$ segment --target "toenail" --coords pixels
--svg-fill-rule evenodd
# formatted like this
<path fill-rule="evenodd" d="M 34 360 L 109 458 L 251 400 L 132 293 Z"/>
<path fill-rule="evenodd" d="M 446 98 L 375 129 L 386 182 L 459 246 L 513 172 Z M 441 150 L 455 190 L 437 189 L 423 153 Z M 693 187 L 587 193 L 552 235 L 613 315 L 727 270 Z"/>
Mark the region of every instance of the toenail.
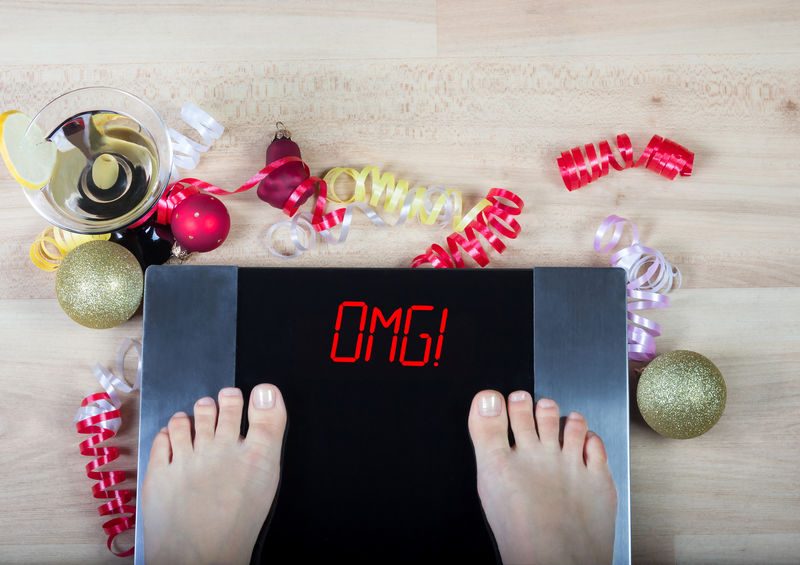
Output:
<path fill-rule="evenodd" d="M 538 400 L 537 405 L 538 407 L 545 408 L 552 408 L 556 406 L 556 402 L 552 400 L 547 398 L 543 398 Z"/>
<path fill-rule="evenodd" d="M 160 431 L 160 433 L 168 433 L 168 428 L 166 427 L 162 427 Z"/>
<path fill-rule="evenodd" d="M 241 390 L 235 387 L 227 387 L 222 389 L 221 388 L 220 394 L 223 396 L 233 397 L 236 396 L 241 396 Z"/>
<path fill-rule="evenodd" d="M 181 411 L 182 412 L 176 412 L 173 416 L 173 418 L 184 418 L 188 417 L 186 413 Z"/>
<path fill-rule="evenodd" d="M 526 400 L 528 397 L 528 393 L 524 391 L 515 391 L 509 396 L 509 400 L 512 402 L 520 402 Z"/>
<path fill-rule="evenodd" d="M 196 403 L 197 405 L 210 406 L 215 404 L 215 401 L 210 397 L 204 397 L 199 399 Z"/>
<path fill-rule="evenodd" d="M 486 417 L 492 417 L 499 416 L 501 412 L 501 405 L 500 396 L 495 393 L 483 394 L 479 399 L 478 410 L 480 415 Z"/>
<path fill-rule="evenodd" d="M 254 401 L 254 406 L 259 409 L 269 409 L 274 407 L 275 403 L 275 393 L 272 387 L 264 385 L 259 385 L 252 390 L 255 394 Z"/>
<path fill-rule="evenodd" d="M 568 418 L 573 420 L 577 420 L 579 421 L 584 419 L 582 415 L 580 413 L 572 411 L 568 416 Z"/>

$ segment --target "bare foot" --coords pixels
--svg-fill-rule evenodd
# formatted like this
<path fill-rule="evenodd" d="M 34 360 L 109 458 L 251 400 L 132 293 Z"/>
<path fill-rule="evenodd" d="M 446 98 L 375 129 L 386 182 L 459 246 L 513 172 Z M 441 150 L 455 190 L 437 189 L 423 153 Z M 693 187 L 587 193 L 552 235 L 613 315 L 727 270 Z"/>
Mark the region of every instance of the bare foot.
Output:
<path fill-rule="evenodd" d="M 285 405 L 277 386 L 262 384 L 253 389 L 248 410 L 249 428 L 246 439 L 240 436 L 243 401 L 241 390 L 234 388 L 223 388 L 219 394 L 219 416 L 214 400 L 209 397 L 201 398 L 194 406 L 194 441 L 189 417 L 181 412 L 175 414 L 154 440 L 147 472 L 143 485 L 141 520 L 144 528 L 146 561 L 147 565 L 170 564 L 249 563 L 254 545 L 274 499 L 279 479 L 281 451 L 286 419 Z"/>
<path fill-rule="evenodd" d="M 607 462 L 605 448 L 599 436 L 587 431 L 586 421 L 579 413 L 571 413 L 566 421 L 562 446 L 559 441 L 559 408 L 553 400 L 542 399 L 537 402 L 535 422 L 531 395 L 523 390 L 509 395 L 508 409 L 501 394 L 495 391 L 482 391 L 473 400 L 469 417 L 469 428 L 476 454 L 479 494 L 485 514 L 494 534 L 505 565 L 524 564 L 559 564 L 610 563 L 612 559 L 616 510 L 616 491 Z M 508 438 L 509 419 L 516 446 L 510 447 Z"/>

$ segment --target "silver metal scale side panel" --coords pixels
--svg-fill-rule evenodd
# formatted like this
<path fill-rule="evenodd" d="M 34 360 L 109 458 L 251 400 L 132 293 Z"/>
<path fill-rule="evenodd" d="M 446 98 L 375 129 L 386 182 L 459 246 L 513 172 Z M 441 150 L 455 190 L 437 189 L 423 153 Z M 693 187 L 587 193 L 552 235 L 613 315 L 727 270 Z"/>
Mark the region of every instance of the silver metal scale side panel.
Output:
<path fill-rule="evenodd" d="M 629 410 L 629 388 L 627 354 L 625 272 L 621 269 L 553 268 L 535 268 L 534 273 L 534 386 L 536 398 L 549 397 L 557 401 L 563 417 L 571 411 L 579 411 L 586 417 L 591 429 L 601 436 L 606 446 L 609 462 L 618 493 L 614 563 L 618 565 L 630 563 Z"/>

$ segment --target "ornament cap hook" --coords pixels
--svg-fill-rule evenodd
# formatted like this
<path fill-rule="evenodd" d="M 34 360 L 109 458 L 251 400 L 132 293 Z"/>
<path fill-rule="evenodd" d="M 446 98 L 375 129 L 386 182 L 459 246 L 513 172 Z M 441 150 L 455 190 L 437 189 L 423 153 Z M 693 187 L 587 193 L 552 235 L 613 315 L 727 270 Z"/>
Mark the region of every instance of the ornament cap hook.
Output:
<path fill-rule="evenodd" d="M 286 128 L 285 124 L 281 121 L 277 121 L 275 125 L 276 129 L 275 139 L 291 139 L 291 132 Z"/>
<path fill-rule="evenodd" d="M 192 253 L 183 248 L 176 242 L 175 242 L 172 249 L 172 256 L 181 264 L 187 261 L 191 254 Z"/>

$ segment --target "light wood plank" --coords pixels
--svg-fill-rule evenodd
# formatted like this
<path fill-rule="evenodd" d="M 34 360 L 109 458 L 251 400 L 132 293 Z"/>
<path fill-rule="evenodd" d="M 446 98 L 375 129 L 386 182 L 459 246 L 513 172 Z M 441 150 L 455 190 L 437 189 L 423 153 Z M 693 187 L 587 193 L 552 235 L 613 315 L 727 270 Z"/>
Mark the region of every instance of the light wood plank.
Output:
<path fill-rule="evenodd" d="M 775 556 L 767 561 L 773 565 L 787 565 L 796 564 L 800 551 L 800 532 L 754 534 L 746 530 L 737 535 L 676 535 L 676 563 L 715 563 L 729 565 L 751 565 L 755 563 L 766 563 L 764 556 L 768 554 Z"/>
<path fill-rule="evenodd" d="M 697 439 L 679 441 L 662 438 L 648 428 L 636 411 L 632 412 L 631 437 L 632 532 L 634 560 L 649 562 L 726 562 L 725 557 L 734 555 L 728 546 L 714 546 L 714 536 L 738 536 L 751 562 L 789 562 L 796 558 L 790 536 L 766 550 L 762 535 L 800 533 L 800 492 L 797 488 L 800 453 L 792 447 L 800 444 L 800 388 L 796 378 L 800 357 L 800 324 L 795 313 L 800 311 L 800 288 L 720 289 L 684 290 L 674 293 L 672 307 L 651 316 L 663 324 L 665 335 L 657 341 L 661 352 L 684 348 L 701 352 L 718 365 L 726 380 L 728 394 L 726 410 L 716 427 Z M 752 547 L 746 536 L 754 535 Z M 711 536 L 699 540 L 693 536 Z"/>
<path fill-rule="evenodd" d="M 396 2 L 345 0 L 317 0 L 301 2 L 246 0 L 227 2 L 180 0 L 165 3 L 158 0 L 110 3 L 99 0 L 32 2 L 25 0 L 1 0 L 0 8 L 0 64 L 135 63 L 150 63 L 158 61 L 199 61 L 203 62 L 326 59 L 362 57 L 380 59 L 404 57 L 427 57 L 436 55 L 436 6 L 434 0 L 411 0 Z"/>
<path fill-rule="evenodd" d="M 101 526 L 106 520 L 97 515 L 96 508 L 102 501 L 91 497 L 92 481 L 86 477 L 84 467 L 90 459 L 79 454 L 78 443 L 87 437 L 78 434 L 72 421 L 81 399 L 99 388 L 90 370 L 95 362 L 112 363 L 117 346 L 123 336 L 141 336 L 141 317 L 112 330 L 94 331 L 78 326 L 65 317 L 54 299 L 42 300 L 0 300 L 0 335 L 2 339 L 0 382 L 4 391 L 0 403 L 0 510 L 0 562 L 35 563 L 75 562 L 112 563 L 121 561 L 107 551 Z M 126 397 L 122 410 L 124 426 L 113 443 L 121 448 L 122 455 L 110 468 L 129 470 L 130 481 L 135 481 L 138 425 L 138 394 Z"/>
<path fill-rule="evenodd" d="M 797 32 L 797 20 L 800 15 L 800 6 L 791 0 L 773 1 L 698 2 L 693 0 L 676 0 L 658 5 L 646 0 L 623 0 L 611 3 L 583 0 L 565 2 L 558 0 L 517 0 L 499 3 L 476 0 L 440 0 L 438 4 L 439 26 L 439 53 L 448 56 L 487 56 L 602 55 L 612 59 L 628 54 L 646 54 L 665 59 L 677 54 L 797 53 L 800 49 L 800 37 Z"/>

